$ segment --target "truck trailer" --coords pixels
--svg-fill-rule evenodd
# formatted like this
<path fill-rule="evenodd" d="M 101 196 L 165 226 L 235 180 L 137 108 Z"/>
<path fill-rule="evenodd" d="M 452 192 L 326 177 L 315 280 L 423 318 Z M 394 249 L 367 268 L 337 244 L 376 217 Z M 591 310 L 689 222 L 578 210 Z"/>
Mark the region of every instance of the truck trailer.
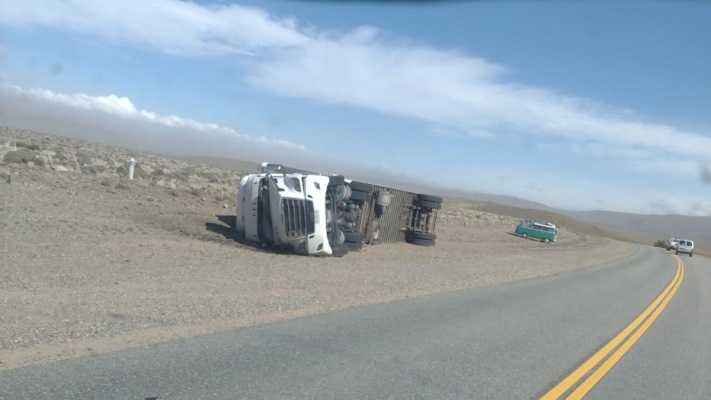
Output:
<path fill-rule="evenodd" d="M 406 242 L 422 246 L 434 246 L 436 238 L 435 229 L 438 211 L 442 206 L 442 197 L 425 194 L 418 194 L 398 189 L 346 178 L 342 175 L 312 172 L 265 162 L 260 165 L 259 172 L 244 176 L 240 181 L 236 202 L 236 229 L 247 241 L 277 248 L 285 248 L 302 255 L 343 256 L 350 251 L 358 251 L 366 244 Z"/>

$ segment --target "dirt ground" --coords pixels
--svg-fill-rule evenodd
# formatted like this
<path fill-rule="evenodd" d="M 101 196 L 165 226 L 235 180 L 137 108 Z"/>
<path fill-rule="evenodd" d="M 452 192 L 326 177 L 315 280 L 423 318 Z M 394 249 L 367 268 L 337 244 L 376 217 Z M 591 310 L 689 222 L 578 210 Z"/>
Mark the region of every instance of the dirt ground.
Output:
<path fill-rule="evenodd" d="M 318 258 L 276 253 L 239 241 L 228 224 L 234 215 L 234 192 L 242 173 L 139 152 L 0 127 L 0 358 L 0 370 L 116 350 L 135 346 L 348 308 L 560 273 L 624 257 L 636 251 L 636 245 L 567 230 L 563 226 L 557 243 L 547 245 L 511 235 L 517 219 L 479 211 L 473 201 L 446 199 L 437 222 L 437 246 L 421 247 L 403 243 L 370 246 L 341 258 Z M 140 170 L 133 181 L 125 179 L 129 157 L 136 157 Z"/>

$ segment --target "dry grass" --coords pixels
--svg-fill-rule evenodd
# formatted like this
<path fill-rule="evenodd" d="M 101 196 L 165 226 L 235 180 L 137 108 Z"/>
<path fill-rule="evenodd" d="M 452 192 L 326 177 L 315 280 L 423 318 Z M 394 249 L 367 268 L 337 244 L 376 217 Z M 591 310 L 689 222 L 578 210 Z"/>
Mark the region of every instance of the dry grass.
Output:
<path fill-rule="evenodd" d="M 144 187 L 153 187 L 162 188 L 171 195 L 178 196 L 184 194 L 224 202 L 232 202 L 241 173 L 223 168 L 214 167 L 192 161 L 188 161 L 135 150 L 110 147 L 84 141 L 43 134 L 4 127 L 0 127 L 0 171 L 4 178 L 11 174 L 21 165 L 29 165 L 40 170 L 52 170 L 63 173 L 78 173 L 93 177 L 104 186 L 120 189 L 128 189 L 129 160 L 133 157 L 136 161 L 132 184 Z"/>

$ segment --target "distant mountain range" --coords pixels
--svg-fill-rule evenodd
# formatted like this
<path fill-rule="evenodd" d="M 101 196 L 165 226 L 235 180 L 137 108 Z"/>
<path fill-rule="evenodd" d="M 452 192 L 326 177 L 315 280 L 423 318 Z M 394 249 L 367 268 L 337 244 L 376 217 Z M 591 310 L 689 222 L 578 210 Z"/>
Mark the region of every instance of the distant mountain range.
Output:
<path fill-rule="evenodd" d="M 624 233 L 641 234 L 654 237 L 658 239 L 675 238 L 682 238 L 695 240 L 697 246 L 711 248 L 711 217 L 672 215 L 647 215 L 605 211 L 590 211 L 576 212 L 560 211 L 579 220 L 593 224 L 608 229 Z"/>

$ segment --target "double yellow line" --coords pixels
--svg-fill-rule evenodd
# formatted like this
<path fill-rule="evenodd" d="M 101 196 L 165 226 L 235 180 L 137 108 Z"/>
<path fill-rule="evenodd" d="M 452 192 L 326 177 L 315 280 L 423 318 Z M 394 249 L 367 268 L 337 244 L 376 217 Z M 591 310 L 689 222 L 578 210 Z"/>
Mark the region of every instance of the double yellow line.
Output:
<path fill-rule="evenodd" d="M 676 292 L 684 277 L 684 265 L 679 257 L 675 256 L 677 263 L 677 273 L 669 284 L 647 309 L 646 309 L 630 324 L 608 343 L 547 393 L 540 398 L 546 400 L 558 399 L 572 388 L 577 382 L 586 377 L 565 399 L 580 399 L 584 397 L 625 354 L 647 330 L 667 305 Z"/>

